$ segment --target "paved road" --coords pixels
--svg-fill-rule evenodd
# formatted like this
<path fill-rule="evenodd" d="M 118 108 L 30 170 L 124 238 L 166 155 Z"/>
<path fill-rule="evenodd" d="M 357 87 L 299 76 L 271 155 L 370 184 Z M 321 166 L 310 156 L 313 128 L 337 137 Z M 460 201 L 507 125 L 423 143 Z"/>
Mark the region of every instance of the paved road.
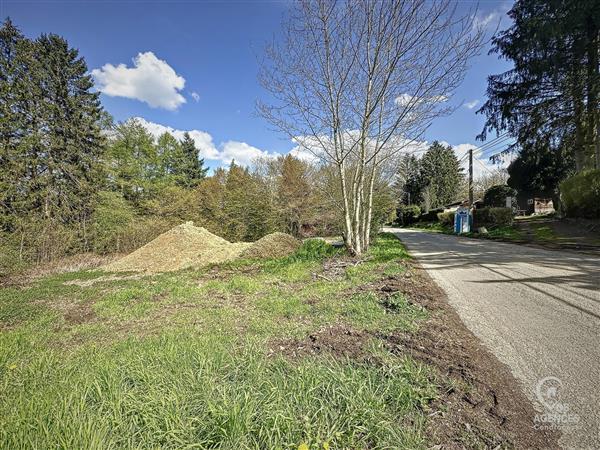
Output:
<path fill-rule="evenodd" d="M 450 302 L 460 315 L 463 321 L 501 361 L 507 364 L 521 383 L 524 391 L 541 413 L 557 413 L 565 421 L 579 420 L 577 424 L 561 422 L 563 435 L 560 442 L 564 448 L 600 449 L 600 258 L 572 253 L 546 250 L 517 245 L 465 238 L 405 229 L 386 229 L 397 235 L 448 295 Z"/>

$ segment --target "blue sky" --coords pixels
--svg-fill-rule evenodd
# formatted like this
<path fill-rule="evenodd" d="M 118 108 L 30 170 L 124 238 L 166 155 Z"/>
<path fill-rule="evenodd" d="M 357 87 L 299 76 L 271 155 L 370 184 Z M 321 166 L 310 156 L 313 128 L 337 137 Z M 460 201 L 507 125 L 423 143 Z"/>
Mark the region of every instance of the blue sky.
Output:
<path fill-rule="evenodd" d="M 254 112 L 255 100 L 266 95 L 257 81 L 258 60 L 264 43 L 277 34 L 288 3 L 284 1 L 111 1 L 0 0 L 0 18 L 9 17 L 28 37 L 35 37 L 44 32 L 53 32 L 62 36 L 85 57 L 90 71 L 97 69 L 97 82 L 104 80 L 115 92 L 131 96 L 145 97 L 146 101 L 102 94 L 102 103 L 117 121 L 135 116 L 178 130 L 198 130 L 197 139 L 204 141 L 222 155 L 259 152 L 285 153 L 294 146 Z M 427 140 L 442 140 L 454 145 L 476 143 L 475 136 L 482 130 L 483 118 L 474 114 L 484 100 L 487 75 L 507 70 L 508 64 L 487 53 L 487 47 L 481 56 L 475 59 L 463 84 L 457 91 L 453 103 L 479 102 L 471 110 L 464 104 L 452 116 L 438 119 L 425 135 Z M 493 29 L 511 5 L 507 1 L 479 2 L 479 17 Z M 153 79 L 145 80 L 145 73 L 132 72 L 137 54 L 144 54 L 138 61 L 138 68 L 159 70 L 161 74 L 154 81 L 172 83 L 168 86 L 152 87 Z M 152 91 L 141 96 L 133 85 L 112 85 L 123 76 L 132 76 Z M 460 8 L 474 7 L 474 3 L 460 2 Z M 505 17 L 500 26 L 505 28 L 509 20 Z M 211 161 L 212 167 L 222 162 Z"/>

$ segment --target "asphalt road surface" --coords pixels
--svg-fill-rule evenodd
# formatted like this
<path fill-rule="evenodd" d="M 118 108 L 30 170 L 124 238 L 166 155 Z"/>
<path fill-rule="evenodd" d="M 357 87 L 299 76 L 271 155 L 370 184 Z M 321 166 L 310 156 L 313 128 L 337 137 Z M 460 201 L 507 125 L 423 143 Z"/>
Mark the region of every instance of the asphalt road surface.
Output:
<path fill-rule="evenodd" d="M 406 229 L 385 229 L 396 234 L 446 293 L 452 306 L 457 310 L 466 326 L 504 363 L 508 365 L 539 413 L 537 426 L 559 426 L 563 434 L 560 443 L 563 448 L 588 449 L 600 449 L 600 258 L 563 251 L 552 251 L 519 245 L 472 239 Z"/>

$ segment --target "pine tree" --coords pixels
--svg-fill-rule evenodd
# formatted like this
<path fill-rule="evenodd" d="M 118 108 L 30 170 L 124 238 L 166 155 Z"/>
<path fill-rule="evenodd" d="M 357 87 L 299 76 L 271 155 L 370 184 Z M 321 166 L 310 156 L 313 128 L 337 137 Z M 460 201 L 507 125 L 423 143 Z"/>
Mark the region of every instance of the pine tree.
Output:
<path fill-rule="evenodd" d="M 131 119 L 115 127 L 113 138 L 108 147 L 106 159 L 109 185 L 112 190 L 119 191 L 124 198 L 131 202 L 134 206 L 139 207 L 142 201 L 151 198 L 156 177 L 159 172 L 157 151 L 153 136 L 136 120 Z"/>
<path fill-rule="evenodd" d="M 83 222 L 84 228 L 90 213 L 89 205 L 100 181 L 100 161 L 104 142 L 100 132 L 101 107 L 98 98 L 99 94 L 91 92 L 93 84 L 84 60 L 78 56 L 77 50 L 70 48 L 65 40 L 55 35 L 43 35 L 35 41 L 24 38 L 8 19 L 0 30 L 0 159 L 2 163 L 0 173 L 1 201 L 3 216 L 21 217 L 23 221 L 35 216 L 41 220 L 66 224 Z"/>
<path fill-rule="evenodd" d="M 208 168 L 204 168 L 204 159 L 199 157 L 199 149 L 197 149 L 194 141 L 187 131 L 183 137 L 185 138 L 181 141 L 182 157 L 180 166 L 175 169 L 177 174 L 181 175 L 180 180 L 181 185 L 188 187 L 192 187 L 197 186 L 200 181 L 205 178 Z"/>
<path fill-rule="evenodd" d="M 100 123 L 102 109 L 99 100 L 99 93 L 91 92 L 93 83 L 85 62 L 78 54 L 77 50 L 70 48 L 63 38 L 53 34 L 40 36 L 35 43 L 35 58 L 33 74 L 36 88 L 41 92 L 38 118 L 39 122 L 37 132 L 44 136 L 45 145 L 36 154 L 37 164 L 40 170 L 37 176 L 38 183 L 36 195 L 41 195 L 43 213 L 46 218 L 56 217 L 65 222 L 84 220 L 89 214 L 89 204 L 101 180 L 100 164 L 103 151 L 104 140 L 101 134 Z"/>
<path fill-rule="evenodd" d="M 598 56 L 600 48 L 600 3 L 596 1 L 558 0 L 550 2 L 543 0 L 517 0 L 509 12 L 514 24 L 493 39 L 493 51 L 513 63 L 514 68 L 501 74 L 490 76 L 488 80 L 488 100 L 479 112 L 486 115 L 486 123 L 481 138 L 491 131 L 505 132 L 517 139 L 515 144 L 506 151 L 527 149 L 544 155 L 549 152 L 559 159 L 567 149 L 573 158 L 578 171 L 593 166 L 600 167 L 600 116 L 599 109 L 600 79 Z"/>
<path fill-rule="evenodd" d="M 435 140 L 420 161 L 420 175 L 422 184 L 425 188 L 425 197 L 426 209 L 432 208 L 433 209 L 441 207 L 456 200 L 460 185 L 461 179 L 463 175 L 457 158 L 453 150 L 450 146 L 445 146 Z"/>

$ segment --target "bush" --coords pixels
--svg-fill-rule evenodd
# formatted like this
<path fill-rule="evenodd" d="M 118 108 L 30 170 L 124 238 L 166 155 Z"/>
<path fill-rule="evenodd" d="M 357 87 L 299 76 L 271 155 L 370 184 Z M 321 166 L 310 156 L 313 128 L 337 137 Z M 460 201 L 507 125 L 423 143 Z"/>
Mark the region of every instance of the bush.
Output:
<path fill-rule="evenodd" d="M 600 218 L 600 169 L 584 171 L 567 179 L 560 184 L 561 199 L 563 203 L 565 212 L 568 217 Z"/>
<path fill-rule="evenodd" d="M 473 223 L 475 228 L 483 226 L 509 226 L 513 224 L 513 213 L 512 208 L 501 207 L 497 208 L 491 207 L 486 207 L 473 210 Z"/>
<path fill-rule="evenodd" d="M 437 214 L 438 220 L 442 225 L 446 226 L 453 227 L 454 225 L 455 212 L 443 212 Z"/>
<path fill-rule="evenodd" d="M 433 209 L 426 213 L 420 215 L 418 219 L 419 222 L 434 222 L 438 221 L 438 214 L 442 213 L 444 212 L 444 208 L 436 208 L 438 209 Z"/>
<path fill-rule="evenodd" d="M 398 210 L 398 220 L 401 225 L 409 225 L 416 222 L 421 213 L 421 208 L 417 205 L 402 205 Z"/>
<path fill-rule="evenodd" d="M 295 253 L 290 256 L 295 260 L 301 260 L 305 261 L 314 260 L 318 260 L 332 256 L 338 252 L 338 250 L 323 239 L 313 238 L 305 240 Z"/>
<path fill-rule="evenodd" d="M 517 191 L 511 187 L 506 185 L 496 185 L 492 186 L 485 191 L 483 201 L 485 207 L 502 208 L 506 208 L 506 197 L 512 197 L 512 207 L 515 208 L 517 207 L 517 202 L 516 198 L 517 194 Z"/>

